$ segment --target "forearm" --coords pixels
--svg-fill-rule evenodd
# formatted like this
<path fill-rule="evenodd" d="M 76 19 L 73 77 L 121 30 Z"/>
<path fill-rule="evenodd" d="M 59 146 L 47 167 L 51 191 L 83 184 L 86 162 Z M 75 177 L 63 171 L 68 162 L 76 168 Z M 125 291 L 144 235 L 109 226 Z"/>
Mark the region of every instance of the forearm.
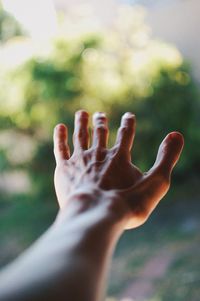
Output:
<path fill-rule="evenodd" d="M 183 138 L 180 134 L 175 132 L 168 135 L 161 143 L 155 163 L 149 172 L 143 173 L 131 163 L 131 150 L 135 133 L 135 118 L 133 114 L 127 113 L 122 117 L 121 124 L 117 134 L 116 143 L 111 149 L 107 149 L 108 128 L 106 114 L 96 113 L 93 117 L 93 141 L 89 149 L 88 113 L 80 110 L 76 115 L 73 139 L 74 149 L 73 154 L 70 158 L 70 150 L 67 141 L 67 129 L 62 123 L 56 127 L 54 133 L 54 151 L 57 165 L 55 172 L 55 184 L 56 192 L 61 211 L 56 221 L 49 231 L 31 248 L 0 274 L 0 301 L 72 301 L 100 301 L 105 289 L 105 281 L 110 260 L 117 240 L 122 233 L 124 229 L 137 227 L 143 224 L 169 188 L 171 172 L 181 153 L 183 146 Z M 69 199 L 65 198 L 70 195 Z"/>
<path fill-rule="evenodd" d="M 104 212 L 96 214 L 89 210 L 78 215 L 77 208 L 73 207 L 66 212 L 60 213 L 56 221 L 49 231 L 39 240 L 35 244 L 31 249 L 27 251 L 1 274 L 0 280 L 0 300 L 5 301 L 17 300 L 52 301 L 68 300 L 81 301 L 95 301 L 100 300 L 105 290 L 105 280 L 107 276 L 107 272 L 115 244 L 122 231 L 120 225 L 114 224 L 112 219 Z"/>

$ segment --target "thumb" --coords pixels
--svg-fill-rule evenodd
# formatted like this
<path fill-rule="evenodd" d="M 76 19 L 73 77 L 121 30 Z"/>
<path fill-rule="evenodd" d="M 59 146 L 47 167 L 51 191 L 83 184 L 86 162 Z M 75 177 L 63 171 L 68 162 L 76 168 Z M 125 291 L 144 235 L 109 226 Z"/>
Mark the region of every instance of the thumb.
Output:
<path fill-rule="evenodd" d="M 178 132 L 173 132 L 169 134 L 168 134 L 162 142 L 159 148 L 156 160 L 151 170 L 156 170 L 158 171 L 165 176 L 170 177 L 172 171 L 174 167 L 178 161 L 182 151 L 184 144 L 184 139 L 182 135 Z"/>
<path fill-rule="evenodd" d="M 179 158 L 183 148 L 184 142 L 183 136 L 177 132 L 172 132 L 165 137 L 159 148 L 156 160 L 153 166 L 144 176 L 142 180 L 138 185 L 131 188 L 128 192 L 131 202 L 134 213 L 136 210 L 137 215 L 140 219 L 139 225 L 143 223 L 148 217 L 163 197 L 167 192 L 170 186 L 170 176 L 173 169 Z M 135 227 L 134 220 L 133 218 L 133 222 L 126 228 Z M 131 198 L 134 194 L 134 199 Z"/>

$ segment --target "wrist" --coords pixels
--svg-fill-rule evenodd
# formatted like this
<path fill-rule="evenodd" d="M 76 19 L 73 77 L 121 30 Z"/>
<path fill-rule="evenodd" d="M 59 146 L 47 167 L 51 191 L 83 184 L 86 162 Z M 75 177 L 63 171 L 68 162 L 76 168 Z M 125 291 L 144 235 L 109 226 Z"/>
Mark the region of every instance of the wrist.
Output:
<path fill-rule="evenodd" d="M 99 207 L 97 194 L 92 197 L 88 195 L 74 195 L 65 210 L 62 209 L 58 214 L 57 218 L 43 242 L 46 248 L 48 242 L 51 246 L 53 241 L 57 241 L 56 247 L 54 244 L 55 252 L 59 253 L 59 258 L 65 257 L 67 255 L 71 262 L 79 262 L 81 266 L 86 264 L 92 269 L 91 273 L 93 273 L 93 268 L 101 270 L 106 262 L 110 260 L 117 242 L 122 233 L 124 228 L 118 220 L 114 219 L 109 210 L 105 212 L 101 207 Z M 85 201 L 89 203 L 89 199 L 94 202 L 95 205 L 84 211 L 82 207 L 76 204 L 76 202 Z"/>
<path fill-rule="evenodd" d="M 127 221 L 128 214 L 124 208 L 119 208 L 119 203 L 121 203 L 114 190 L 112 191 L 103 191 L 99 189 L 84 189 L 78 190 L 69 196 L 66 201 L 66 205 L 59 211 L 56 221 L 56 225 L 60 225 L 71 224 L 79 226 L 83 229 L 102 228 L 106 227 L 108 231 L 108 229 L 112 230 L 117 229 L 122 230 Z"/>

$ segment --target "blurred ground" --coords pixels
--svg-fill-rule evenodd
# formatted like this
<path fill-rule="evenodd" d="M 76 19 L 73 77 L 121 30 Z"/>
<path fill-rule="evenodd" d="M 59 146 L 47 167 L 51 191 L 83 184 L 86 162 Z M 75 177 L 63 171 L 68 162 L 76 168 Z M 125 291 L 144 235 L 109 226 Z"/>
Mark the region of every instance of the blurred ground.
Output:
<path fill-rule="evenodd" d="M 166 199 L 160 204 L 158 209 L 148 222 L 142 227 L 134 231 L 126 232 L 122 238 L 118 246 L 112 268 L 109 293 L 114 295 L 117 300 L 129 300 L 138 301 L 142 300 L 183 301 L 199 301 L 199 296 L 200 272 L 198 268 L 200 261 L 200 237 L 199 233 L 200 227 L 200 205 L 198 202 L 198 181 L 194 183 L 185 183 L 175 190 L 173 188 Z M 183 187 L 187 187 L 190 197 L 188 197 L 186 192 Z M 193 188 L 193 193 L 190 192 Z"/>
<path fill-rule="evenodd" d="M 75 110 L 81 107 L 93 112 L 97 110 L 106 111 L 110 119 L 110 142 L 113 143 L 120 118 L 125 111 L 133 111 L 138 116 L 136 142 L 134 149 L 134 162 L 143 170 L 147 170 L 152 164 L 160 141 L 169 131 L 178 130 L 185 135 L 185 149 L 175 170 L 172 189 L 148 222 L 142 227 L 125 233 L 119 242 L 112 265 L 108 291 L 108 300 L 129 301 L 199 301 L 200 291 L 200 251 L 200 208 L 199 197 L 200 193 L 198 176 L 200 163 L 199 151 L 200 147 L 200 98 L 199 87 L 193 77 L 199 69 L 199 43 L 198 39 L 199 0 L 181 1 L 167 1 L 171 5 L 161 6 L 153 5 L 146 16 L 150 24 L 145 23 L 145 11 L 141 8 L 133 9 L 129 6 L 118 6 L 114 0 L 92 1 L 96 9 L 85 6 L 70 13 L 67 8 L 64 18 L 64 7 L 59 7 L 63 14 L 58 16 L 60 23 L 58 41 L 53 42 L 45 40 L 54 33 L 55 13 L 52 8 L 52 15 L 46 8 L 50 0 L 43 1 L 40 7 L 40 18 L 35 2 L 30 0 L 28 5 L 19 7 L 16 0 L 15 5 L 20 13 L 25 12 L 26 21 L 34 20 L 30 32 L 35 38 L 30 38 L 17 22 L 0 7 L 0 63 L 1 67 L 0 80 L 0 240 L 0 267 L 5 265 L 23 251 L 45 231 L 54 219 L 58 209 L 53 188 L 53 171 L 55 166 L 52 149 L 52 129 L 57 122 L 66 122 L 71 132 Z M 101 31 L 101 15 L 104 22 L 114 20 L 115 25 Z M 175 43 L 179 49 L 160 41 L 160 39 Z M 190 68 L 185 58 L 193 62 L 195 68 Z M 117 18 L 113 5 L 119 8 Z M 24 61 L 29 58 L 28 62 L 24 66 Z M 147 3 L 154 1 L 141 1 Z M 28 10 L 31 17 L 27 15 Z"/>
<path fill-rule="evenodd" d="M 200 273 L 199 269 L 200 259 L 200 206 L 198 194 L 199 189 L 197 179 L 192 181 L 175 186 L 174 184 L 168 195 L 147 223 L 143 226 L 133 231 L 127 231 L 121 239 L 118 245 L 112 265 L 108 293 L 108 300 L 154 301 L 199 301 L 200 288 Z M 8 199 L 1 202 L 0 215 L 1 226 L 0 231 L 0 239 L 1 243 L 0 256 L 0 265 L 2 266 L 11 260 L 40 235 L 48 226 L 53 220 L 57 209 L 53 201 L 46 203 L 20 198 L 13 203 Z"/>

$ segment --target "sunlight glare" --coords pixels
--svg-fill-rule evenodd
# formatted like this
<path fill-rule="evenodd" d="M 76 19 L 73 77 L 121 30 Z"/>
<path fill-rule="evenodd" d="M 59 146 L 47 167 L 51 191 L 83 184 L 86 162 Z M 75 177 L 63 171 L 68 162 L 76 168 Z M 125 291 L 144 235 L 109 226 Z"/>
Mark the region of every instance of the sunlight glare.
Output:
<path fill-rule="evenodd" d="M 57 24 L 56 13 L 54 5 L 53 0 L 23 0 L 3 0 L 3 5 L 6 10 L 15 16 L 15 18 L 19 21 L 32 37 L 39 38 L 47 38 L 51 37 L 55 35 L 57 30 Z"/>

